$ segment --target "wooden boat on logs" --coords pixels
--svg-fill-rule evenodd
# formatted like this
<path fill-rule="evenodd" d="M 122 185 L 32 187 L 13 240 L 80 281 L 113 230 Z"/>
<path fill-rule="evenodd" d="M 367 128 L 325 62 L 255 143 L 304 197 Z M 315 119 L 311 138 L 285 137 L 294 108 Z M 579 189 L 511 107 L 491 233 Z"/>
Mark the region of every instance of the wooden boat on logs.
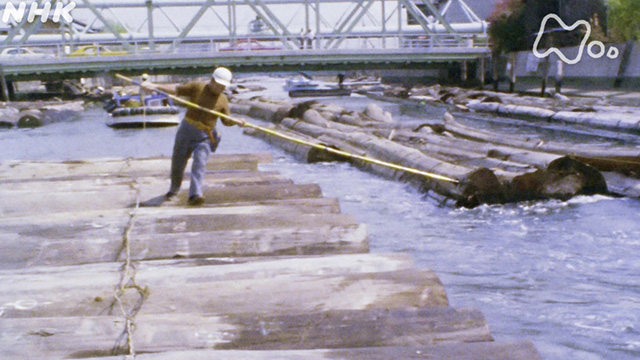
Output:
<path fill-rule="evenodd" d="M 296 76 L 298 77 L 288 78 L 283 86 L 284 90 L 288 91 L 289 97 L 293 98 L 306 97 L 316 97 L 339 96 L 350 96 L 352 92 L 352 89 L 347 88 L 340 86 L 341 87 L 319 86 L 322 84 L 312 81 L 312 80 L 302 76 Z"/>
<path fill-rule="evenodd" d="M 180 122 L 179 109 L 173 105 L 172 100 L 164 95 L 153 95 L 146 97 L 144 106 L 126 106 L 134 102 L 140 103 L 140 97 L 137 95 L 121 95 L 116 93 L 105 108 L 111 115 L 107 125 L 112 128 L 116 129 L 135 128 L 149 128 L 177 126 Z"/>
<path fill-rule="evenodd" d="M 303 76 L 294 76 L 296 77 L 287 78 L 283 87 L 284 91 L 301 90 L 312 90 L 317 89 L 320 84 L 316 82 L 314 82 L 310 79 Z"/>
<path fill-rule="evenodd" d="M 289 97 L 293 98 L 306 97 L 317 97 L 340 96 L 350 96 L 352 92 L 352 89 L 344 88 L 321 88 L 317 89 L 311 89 L 289 90 Z"/>

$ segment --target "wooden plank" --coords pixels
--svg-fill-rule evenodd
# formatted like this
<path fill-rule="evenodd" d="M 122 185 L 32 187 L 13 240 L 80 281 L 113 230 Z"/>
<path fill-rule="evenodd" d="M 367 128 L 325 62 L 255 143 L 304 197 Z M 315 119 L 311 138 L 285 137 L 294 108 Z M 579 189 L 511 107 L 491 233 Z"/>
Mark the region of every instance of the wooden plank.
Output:
<path fill-rule="evenodd" d="M 207 170 L 227 170 L 231 169 L 240 170 L 257 170 L 257 165 L 260 163 L 268 163 L 272 162 L 272 158 L 271 153 L 260 153 L 256 154 L 215 154 L 209 157 L 207 164 Z"/>
<path fill-rule="evenodd" d="M 492 341 L 485 319 L 477 309 L 455 309 L 448 307 L 427 307 L 422 308 L 343 310 L 295 315 L 269 316 L 239 315 L 230 316 L 231 323 L 244 330 L 233 337 L 232 341 L 219 344 L 214 348 L 223 349 L 267 350 L 368 347 L 390 346 L 400 343 L 404 344 L 421 345 L 452 342 Z"/>
<path fill-rule="evenodd" d="M 322 197 L 322 193 L 320 187 L 316 184 L 280 184 L 276 185 L 250 185 L 252 186 L 243 185 L 235 186 L 232 190 L 209 187 L 205 187 L 204 192 L 205 204 L 228 203 L 233 203 L 251 201 L 257 201 L 273 199 L 296 199 Z"/>
<path fill-rule="evenodd" d="M 139 201 L 149 200 L 147 193 L 162 194 L 155 197 L 160 201 L 164 201 L 164 187 L 161 192 L 155 186 L 151 189 L 138 190 L 134 181 L 126 181 L 121 184 L 104 187 L 98 184 L 92 189 L 88 188 L 77 190 L 73 189 L 53 191 L 43 183 L 34 183 L 31 191 L 22 191 L 0 192 L 0 216 L 33 216 L 41 214 L 95 210 L 103 210 L 132 207 Z M 269 185 L 241 185 L 230 187 L 204 187 L 205 205 L 285 199 L 318 198 L 322 196 L 319 186 L 315 184 L 304 184 L 300 185 L 284 183 Z M 178 206 L 187 206 L 187 190 L 182 190 L 172 204 Z"/>
<path fill-rule="evenodd" d="M 116 185 L 126 184 L 134 180 L 139 184 L 157 188 L 160 191 L 168 189 L 170 181 L 168 169 L 156 176 L 148 175 L 132 177 L 117 175 L 76 175 L 72 177 L 56 177 L 8 180 L 3 181 L 0 191 L 33 191 L 34 186 L 46 186 L 49 188 L 58 189 L 66 191 L 70 189 L 81 189 L 94 188 L 98 186 L 106 187 Z M 222 171 L 220 172 L 209 172 L 205 174 L 205 184 L 209 186 L 231 186 L 257 184 L 266 184 L 293 183 L 290 179 L 284 177 L 277 172 L 273 171 Z M 188 188 L 190 179 L 190 175 L 187 170 L 183 184 L 184 188 Z"/>
<path fill-rule="evenodd" d="M 39 358 L 55 359 L 102 356 L 110 356 L 118 338 L 122 334 L 126 321 L 120 317 L 104 317 L 45 318 L 35 319 L 0 319 L 0 357 L 4 359 L 30 359 Z"/>
<path fill-rule="evenodd" d="M 369 248 L 365 225 L 347 224 L 345 225 L 326 225 L 315 227 L 300 227 L 234 230 L 199 232 L 155 234 L 142 234 L 129 237 L 132 259 L 136 261 L 156 259 L 219 257 L 339 254 L 367 252 Z M 119 261 L 124 255 L 122 248 L 122 235 L 124 229 L 119 233 L 114 233 L 111 238 L 68 238 L 64 232 L 57 232 L 58 240 L 51 237 L 23 236 L 16 234 L 0 234 L 0 269 L 14 269 L 37 266 L 54 266 Z"/>
<path fill-rule="evenodd" d="M 271 360 L 275 359 L 282 360 L 324 360 L 328 359 L 339 360 L 379 360 L 400 359 L 415 360 L 420 359 L 443 360 L 485 360 L 489 359 L 512 360 L 543 360 L 530 341 L 511 341 L 507 342 L 484 342 L 445 344 L 440 344 L 427 346 L 383 347 L 298 350 L 273 350 L 269 351 L 251 350 L 209 350 L 169 351 L 151 354 L 137 354 L 135 359 L 142 360 Z M 100 358 L 104 360 L 122 360 L 122 356 Z M 91 360 L 88 358 L 80 360 Z"/>
<path fill-rule="evenodd" d="M 137 192 L 128 185 L 119 185 L 106 188 L 97 188 L 93 190 L 67 191 L 47 191 L 45 186 L 29 191 L 0 192 L 0 217 L 22 216 L 35 217 L 45 214 L 96 210 L 121 209 L 135 203 Z"/>
<path fill-rule="evenodd" d="M 240 214 L 232 212 L 226 214 L 222 212 L 212 213 L 205 211 L 200 213 L 179 211 L 180 212 L 162 211 L 156 214 L 139 210 L 135 224 L 131 231 L 131 235 L 134 239 L 137 235 L 153 234 L 190 233 L 208 231 L 258 229 L 269 229 L 307 226 L 310 229 L 326 225 L 334 226 L 355 224 L 353 216 L 344 214 L 299 214 L 282 212 L 273 214 L 265 213 L 258 213 Z M 221 210 L 226 208 L 215 208 Z"/>
<path fill-rule="evenodd" d="M 335 199 L 316 198 L 318 199 L 307 199 L 299 204 L 290 200 L 272 201 L 267 204 L 246 203 L 240 206 L 173 208 L 146 208 L 115 210 L 98 210 L 83 212 L 45 214 L 36 218 L 0 218 L 2 234 L 18 237 L 35 237 L 44 240 L 69 239 L 120 239 L 133 213 L 137 219 L 133 232 L 143 235 L 153 233 L 156 223 L 168 230 L 160 233 L 173 233 L 203 231 L 236 230 L 252 230 L 251 224 L 264 224 L 258 228 L 286 228 L 288 223 L 295 227 L 303 225 L 311 229 L 326 225 L 351 225 L 355 223 L 351 216 L 339 213 Z M 198 223 L 196 227 L 190 228 L 182 224 L 188 222 Z"/>
<path fill-rule="evenodd" d="M 165 312 L 170 309 L 172 313 L 205 313 L 228 314 L 248 313 L 267 314 L 294 314 L 345 309 L 356 310 L 378 308 L 393 308 L 409 306 L 447 306 L 446 294 L 435 274 L 428 270 L 403 270 L 384 272 L 300 275 L 274 274 L 272 278 L 266 278 L 259 274 L 263 269 L 257 269 L 252 278 L 237 277 L 237 274 L 232 274 L 231 279 L 211 279 L 211 281 L 199 280 L 209 275 L 201 273 L 199 277 L 188 277 L 185 284 L 180 285 L 180 291 L 176 293 L 176 282 L 169 283 L 168 279 L 148 278 L 149 273 L 142 271 L 136 274 L 138 283 L 149 287 L 151 291 L 140 313 L 150 315 Z M 246 266 L 258 263 L 252 262 Z"/>
<path fill-rule="evenodd" d="M 265 350 L 374 347 L 394 346 L 405 343 L 420 347 L 451 342 L 491 341 L 487 326 L 479 311 L 472 309 L 454 309 L 447 307 L 422 308 L 315 312 L 310 314 L 271 316 L 245 314 L 236 316 L 215 316 L 196 314 L 186 314 L 177 316 L 171 314 L 139 315 L 135 320 L 134 345 L 137 353 L 150 353 L 191 349 L 207 349 Z M 0 336 L 0 347 L 7 358 L 18 358 L 25 354 L 46 354 L 50 358 L 70 358 L 107 356 L 116 348 L 123 350 L 117 340 L 126 326 L 122 318 L 106 316 L 102 317 L 80 317 L 0 320 L 3 330 Z"/>
<path fill-rule="evenodd" d="M 72 177 L 80 175 L 112 175 L 141 176 L 145 174 L 169 173 L 171 158 L 148 158 L 146 159 L 99 159 L 68 161 L 8 161 L 0 162 L 0 181 L 7 180 L 58 177 Z M 271 162 L 271 153 L 261 154 L 228 154 L 210 156 L 206 167 L 210 170 L 257 170 L 257 163 Z"/>
<path fill-rule="evenodd" d="M 305 227 L 278 228 L 268 229 L 227 230 L 202 233 L 149 235 L 136 237 L 132 249 L 132 256 L 134 260 L 164 259 L 180 257 L 188 258 L 207 257 L 235 257 L 254 256 L 307 255 L 366 253 L 369 249 L 369 245 L 365 225 L 325 225 L 311 228 Z"/>
<path fill-rule="evenodd" d="M 139 312 L 150 315 L 169 312 L 173 314 L 238 314 L 245 313 L 281 315 L 333 310 L 437 306 L 447 306 L 446 295 L 440 281 L 431 270 L 412 270 L 410 258 L 391 255 L 356 254 L 298 258 L 277 258 L 222 265 L 198 260 L 176 260 L 150 261 L 136 264 L 133 276 L 140 287 L 148 289 L 148 295 Z M 120 280 L 122 265 L 117 263 L 106 263 L 69 266 L 36 268 L 0 271 L 0 283 L 4 284 L 0 294 L 0 311 L 2 318 L 16 318 L 115 315 L 120 309 L 115 303 L 115 288 Z M 120 297 L 127 309 L 137 303 L 139 295 L 133 288 Z"/>

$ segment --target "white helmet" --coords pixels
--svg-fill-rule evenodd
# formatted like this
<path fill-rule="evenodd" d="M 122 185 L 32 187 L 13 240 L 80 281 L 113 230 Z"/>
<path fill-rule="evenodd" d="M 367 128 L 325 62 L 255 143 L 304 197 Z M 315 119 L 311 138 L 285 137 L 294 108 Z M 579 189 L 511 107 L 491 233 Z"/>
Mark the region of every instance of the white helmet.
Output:
<path fill-rule="evenodd" d="M 141 77 L 142 79 L 143 80 L 147 80 L 149 77 L 149 75 L 145 73 L 144 74 L 143 73 Z"/>
<path fill-rule="evenodd" d="M 230 86 L 232 78 L 232 74 L 230 70 L 224 67 L 220 67 L 216 68 L 212 75 L 212 77 L 218 84 L 223 85 L 226 87 Z"/>

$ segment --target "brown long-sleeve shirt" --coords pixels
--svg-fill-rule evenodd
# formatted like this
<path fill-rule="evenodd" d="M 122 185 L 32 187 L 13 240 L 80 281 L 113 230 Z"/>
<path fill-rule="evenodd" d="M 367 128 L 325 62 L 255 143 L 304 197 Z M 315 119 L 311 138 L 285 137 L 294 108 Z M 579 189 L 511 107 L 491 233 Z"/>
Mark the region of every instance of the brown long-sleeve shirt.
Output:
<path fill-rule="evenodd" d="M 222 93 L 217 95 L 213 93 L 207 83 L 201 82 L 193 81 L 177 87 L 176 91 L 178 96 L 183 96 L 188 97 L 190 101 L 195 103 L 200 106 L 226 115 L 230 114 L 228 99 L 226 95 Z M 195 108 L 189 107 L 185 115 L 188 119 L 201 122 L 207 126 L 213 128 L 216 124 L 218 116 Z M 232 126 L 235 122 L 222 118 L 221 121 L 225 126 Z"/>

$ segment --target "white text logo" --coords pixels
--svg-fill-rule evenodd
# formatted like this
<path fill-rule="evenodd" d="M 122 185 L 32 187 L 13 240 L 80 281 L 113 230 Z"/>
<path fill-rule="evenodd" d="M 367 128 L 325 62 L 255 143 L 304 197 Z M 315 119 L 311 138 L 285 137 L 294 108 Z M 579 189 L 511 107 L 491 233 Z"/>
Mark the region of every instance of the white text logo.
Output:
<path fill-rule="evenodd" d="M 51 2 L 44 3 L 41 9 L 37 2 L 34 2 L 30 5 L 27 17 L 27 22 L 33 23 L 38 15 L 42 24 L 49 20 L 51 13 L 53 13 L 50 20 L 56 23 L 59 22 L 61 17 L 67 22 L 72 22 L 73 19 L 70 13 L 76 5 L 73 1 L 65 5 L 60 1 L 55 3 L 55 8 L 52 12 L 52 6 Z M 2 18 L 2 23 L 8 24 L 11 18 L 18 23 L 22 22 L 26 13 L 27 3 L 23 2 L 19 3 L 17 9 L 13 3 L 10 2 L 5 5 Z"/>
<path fill-rule="evenodd" d="M 543 19 L 533 47 L 533 54 L 539 58 L 544 58 L 548 56 L 552 53 L 556 53 L 559 58 L 564 62 L 568 64 L 577 64 L 582 58 L 585 46 L 591 33 L 591 26 L 586 20 L 578 20 L 570 27 L 565 24 L 557 14 L 549 14 L 543 18 Z M 538 52 L 538 47 L 544 33 L 546 24 L 549 19 L 553 19 L 557 21 L 564 30 L 571 31 L 582 25 L 586 26 L 586 31 L 579 48 L 577 57 L 574 59 L 568 59 L 558 48 L 552 47 L 548 49 L 543 53 Z M 587 49 L 588 54 L 593 58 L 601 58 L 605 53 L 605 45 L 600 41 L 593 41 L 588 44 Z M 615 47 L 611 47 L 607 53 L 607 57 L 614 59 L 618 57 L 620 51 Z M 593 47 L 597 47 L 600 49 L 597 53 L 593 51 Z"/>

